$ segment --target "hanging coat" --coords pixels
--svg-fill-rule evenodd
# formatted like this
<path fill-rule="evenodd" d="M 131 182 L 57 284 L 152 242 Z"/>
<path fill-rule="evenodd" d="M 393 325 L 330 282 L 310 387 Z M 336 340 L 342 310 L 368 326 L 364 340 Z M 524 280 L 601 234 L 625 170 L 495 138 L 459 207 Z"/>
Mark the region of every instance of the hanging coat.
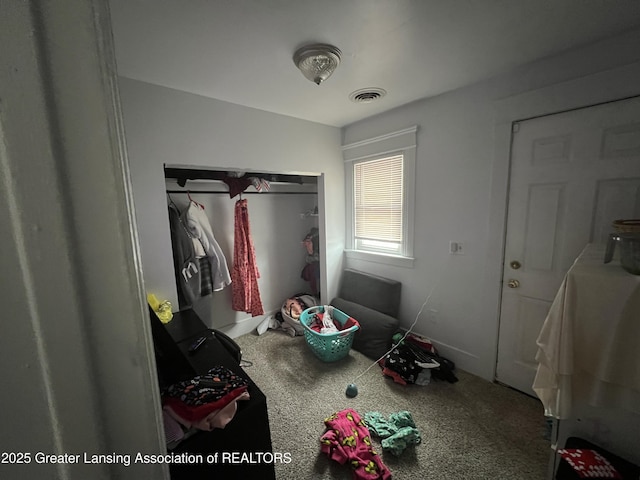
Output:
<path fill-rule="evenodd" d="M 174 203 L 168 205 L 169 211 L 170 229 L 171 235 L 174 266 L 178 288 L 178 293 L 179 303 L 181 308 L 192 306 L 195 300 L 200 297 L 201 275 L 198 260 L 195 255 L 192 238 L 180 219 L 180 213 Z"/>
<path fill-rule="evenodd" d="M 255 252 L 250 233 L 247 199 L 236 201 L 235 208 L 234 260 L 232 271 L 232 308 L 237 311 L 249 312 L 252 316 L 258 316 L 264 314 L 258 286 L 259 273 L 255 257 Z"/>
<path fill-rule="evenodd" d="M 214 291 L 219 291 L 231 283 L 231 279 L 225 257 L 213 234 L 211 226 L 203 208 L 191 201 L 187 209 L 184 214 L 184 221 L 191 235 L 200 241 L 209 260 L 211 265 L 211 271 Z"/>

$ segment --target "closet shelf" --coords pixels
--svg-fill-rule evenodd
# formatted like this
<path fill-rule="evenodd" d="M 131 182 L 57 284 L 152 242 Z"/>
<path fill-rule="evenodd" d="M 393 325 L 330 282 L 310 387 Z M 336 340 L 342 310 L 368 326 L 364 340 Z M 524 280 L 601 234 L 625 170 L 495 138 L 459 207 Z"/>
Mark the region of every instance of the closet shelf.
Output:
<path fill-rule="evenodd" d="M 175 179 L 180 186 L 184 186 L 187 180 L 217 180 L 221 181 L 229 176 L 229 171 L 187 168 L 165 167 L 165 178 Z M 306 184 L 317 184 L 317 176 L 304 175 L 282 174 L 255 172 L 248 171 L 244 174 L 249 177 L 257 177 L 272 182 L 292 183 L 301 185 Z"/>
<path fill-rule="evenodd" d="M 317 195 L 317 192 L 311 191 L 272 191 L 266 192 L 250 191 L 246 191 L 241 193 L 244 195 L 264 195 L 262 196 L 271 195 Z M 189 190 L 167 189 L 165 193 L 172 194 L 186 194 L 188 193 L 193 195 L 196 194 L 220 194 L 229 195 L 229 191 L 207 190 Z"/>
<path fill-rule="evenodd" d="M 310 217 L 319 217 L 317 205 L 315 208 L 306 212 L 302 213 L 300 213 L 300 218 L 303 219 Z"/>

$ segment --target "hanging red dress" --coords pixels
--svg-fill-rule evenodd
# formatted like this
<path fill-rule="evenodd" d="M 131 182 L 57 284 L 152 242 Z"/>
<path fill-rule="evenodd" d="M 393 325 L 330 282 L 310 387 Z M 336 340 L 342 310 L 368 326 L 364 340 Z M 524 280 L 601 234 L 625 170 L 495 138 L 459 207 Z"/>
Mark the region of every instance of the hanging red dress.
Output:
<path fill-rule="evenodd" d="M 258 284 L 259 273 L 255 257 L 255 249 L 250 234 L 247 199 L 237 200 L 235 207 L 234 250 L 234 262 L 232 270 L 232 310 L 246 312 L 254 316 L 264 315 Z"/>

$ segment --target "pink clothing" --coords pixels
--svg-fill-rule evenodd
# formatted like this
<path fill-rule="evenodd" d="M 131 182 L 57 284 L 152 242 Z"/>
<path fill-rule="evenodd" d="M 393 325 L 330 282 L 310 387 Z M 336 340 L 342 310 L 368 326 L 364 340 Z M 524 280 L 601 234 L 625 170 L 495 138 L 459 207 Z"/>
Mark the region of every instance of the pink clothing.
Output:
<path fill-rule="evenodd" d="M 234 389 L 227 393 L 218 400 L 205 403 L 195 406 L 184 403 L 181 399 L 169 396 L 163 397 L 163 404 L 169 407 L 182 418 L 190 422 L 195 422 L 224 407 L 229 403 L 238 399 L 241 395 L 247 391 L 247 386 L 243 386 Z"/>
<path fill-rule="evenodd" d="M 245 391 L 239 396 L 220 409 L 215 410 L 211 412 L 205 417 L 192 422 L 184 418 L 180 415 L 170 406 L 166 405 L 163 409 L 165 414 L 169 415 L 172 419 L 178 422 L 188 428 L 192 427 L 201 430 L 210 431 L 217 428 L 224 429 L 229 422 L 233 419 L 237 411 L 237 401 L 248 400 L 250 397 L 249 392 Z"/>
<path fill-rule="evenodd" d="M 255 249 L 250 234 L 247 199 L 236 201 L 235 208 L 234 262 L 231 275 L 232 279 L 232 310 L 247 312 L 254 316 L 264 315 L 258 284 L 259 273 L 255 257 Z"/>
<path fill-rule="evenodd" d="M 351 409 L 346 409 L 333 414 L 324 421 L 328 429 L 321 438 L 321 451 L 340 464 L 344 464 L 348 461 L 352 469 L 354 479 L 359 480 L 391 480 L 391 474 L 388 468 L 372 447 L 370 433 L 365 424 L 356 411 Z"/>
<path fill-rule="evenodd" d="M 172 417 L 167 411 L 163 410 L 163 421 L 165 433 L 165 440 L 167 445 L 173 442 L 178 441 L 184 438 L 184 433 L 179 424 L 177 420 Z"/>

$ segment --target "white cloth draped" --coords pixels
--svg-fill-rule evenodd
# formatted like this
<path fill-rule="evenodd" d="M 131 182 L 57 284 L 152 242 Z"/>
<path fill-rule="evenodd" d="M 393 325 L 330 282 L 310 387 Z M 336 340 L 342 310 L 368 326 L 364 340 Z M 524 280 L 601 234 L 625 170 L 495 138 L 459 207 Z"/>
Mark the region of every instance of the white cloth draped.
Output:
<path fill-rule="evenodd" d="M 604 245 L 589 244 L 583 251 L 566 275 L 547 316 L 537 341 L 538 349 L 537 360 L 539 364 L 533 386 L 534 390 L 544 405 L 546 414 L 558 418 L 570 418 L 573 403 L 578 400 L 590 405 L 625 409 L 640 414 L 640 277 L 628 273 L 621 268 L 619 262 L 603 263 Z"/>

